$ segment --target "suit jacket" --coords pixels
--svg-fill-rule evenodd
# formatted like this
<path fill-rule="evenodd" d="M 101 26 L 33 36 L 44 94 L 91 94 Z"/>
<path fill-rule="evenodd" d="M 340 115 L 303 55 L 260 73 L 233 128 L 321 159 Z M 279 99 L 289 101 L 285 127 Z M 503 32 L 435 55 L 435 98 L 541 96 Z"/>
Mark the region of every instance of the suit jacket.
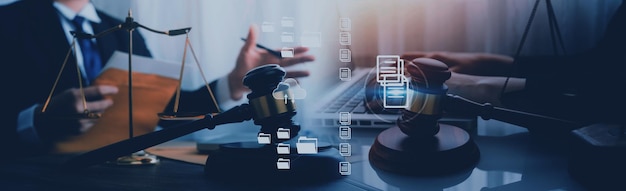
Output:
<path fill-rule="evenodd" d="M 0 38 L 1 48 L 0 55 L 2 66 L 2 74 L 5 90 L 2 101 L 5 111 L 2 116 L 3 125 L 0 129 L 0 146 L 3 150 L 10 149 L 14 152 L 21 151 L 26 146 L 17 141 L 17 134 L 16 129 L 18 116 L 21 111 L 37 103 L 43 103 L 51 90 L 66 55 L 70 47 L 60 21 L 57 11 L 52 5 L 52 1 L 35 1 L 24 0 L 0 7 L 0 27 Z M 104 65 L 115 50 L 128 52 L 129 33 L 123 29 L 97 39 L 97 44 Z M 75 57 L 71 55 L 56 88 L 55 94 L 70 88 L 78 87 L 78 81 Z M 102 12 L 97 11 L 102 23 L 91 23 L 95 34 L 115 26 L 123 22 Z M 151 56 L 142 36 L 137 32 L 133 32 L 133 54 Z"/>
<path fill-rule="evenodd" d="M 2 94 L 2 104 L 5 110 L 1 118 L 4 124 L 0 125 L 0 150 L 7 153 L 26 154 L 40 153 L 42 148 L 30 145 L 26 145 L 18 140 L 17 127 L 17 119 L 20 112 L 35 104 L 42 104 L 49 94 L 69 48 L 69 44 L 63 30 L 57 11 L 52 5 L 52 1 L 40 0 L 23 0 L 0 7 L 0 24 L 1 28 L 0 33 L 0 62 L 4 68 L 0 69 L 6 93 Z M 201 112 L 207 113 L 217 111 L 204 85 L 197 90 L 181 92 L 181 99 L 186 99 L 185 104 L 181 103 L 178 111 Z M 123 29 L 98 38 L 97 43 L 103 63 L 105 65 L 115 50 L 128 52 L 129 33 Z M 78 81 L 75 57 L 70 56 L 68 63 L 62 72 L 61 77 L 55 91 L 55 95 L 67 89 L 78 87 Z M 96 34 L 124 22 L 100 11 L 96 11 L 101 19 L 101 23 L 91 23 Z M 151 57 L 151 54 L 146 45 L 143 37 L 137 32 L 133 32 L 133 54 Z M 164 111 L 172 111 L 174 101 L 173 97 Z M 159 123 L 164 127 L 172 126 L 178 124 L 173 122 Z M 210 84 L 211 89 L 215 90 L 217 80 Z"/>

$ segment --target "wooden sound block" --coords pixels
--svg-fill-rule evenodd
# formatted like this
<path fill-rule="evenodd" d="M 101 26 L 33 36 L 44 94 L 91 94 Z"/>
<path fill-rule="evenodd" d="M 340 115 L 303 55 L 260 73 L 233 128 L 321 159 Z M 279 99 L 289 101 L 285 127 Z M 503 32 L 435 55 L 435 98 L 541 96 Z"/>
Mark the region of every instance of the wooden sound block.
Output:
<path fill-rule="evenodd" d="M 375 167 L 387 171 L 397 173 L 413 175 L 441 175 L 453 173 L 465 170 L 471 170 L 476 164 L 479 159 L 480 153 L 478 148 L 467 132 L 457 127 L 445 124 L 439 124 L 440 130 L 435 136 L 425 139 L 412 138 L 401 132 L 398 126 L 382 131 L 377 137 L 369 152 L 369 157 L 370 163 Z"/>
<path fill-rule="evenodd" d="M 346 160 L 340 155 L 338 150 L 332 147 L 330 143 L 322 142 L 318 144 L 318 154 L 298 154 L 295 143 L 291 141 L 283 142 L 291 145 L 290 154 L 278 154 L 276 144 L 262 145 L 255 142 L 245 142 L 222 144 L 217 151 L 210 152 L 205 165 L 205 174 L 209 179 L 224 182 L 236 184 L 270 185 L 279 186 L 290 184 L 300 184 L 324 182 L 344 177 L 339 172 L 339 162 L 343 162 Z M 290 160 L 290 169 L 277 169 L 277 163 L 280 158 Z"/>

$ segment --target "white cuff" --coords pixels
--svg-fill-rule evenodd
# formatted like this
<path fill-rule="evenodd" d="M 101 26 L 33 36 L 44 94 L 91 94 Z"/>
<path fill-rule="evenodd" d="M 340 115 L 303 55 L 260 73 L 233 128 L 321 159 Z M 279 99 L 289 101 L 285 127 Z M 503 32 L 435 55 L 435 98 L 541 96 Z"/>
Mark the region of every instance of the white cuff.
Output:
<path fill-rule="evenodd" d="M 218 103 L 219 103 L 221 111 L 224 111 L 234 107 L 248 102 L 247 96 L 246 98 L 247 92 L 241 99 L 237 100 L 233 100 L 231 97 L 230 92 L 229 81 L 227 75 L 223 77 L 222 77 L 217 80 L 216 90 L 215 90 L 217 93 L 216 98 Z"/>
<path fill-rule="evenodd" d="M 35 144 L 41 144 L 41 141 L 34 126 L 34 116 L 35 110 L 38 105 L 34 105 L 29 108 L 24 110 L 19 113 L 17 121 L 17 132 L 20 140 L 21 140 L 28 143 Z"/>

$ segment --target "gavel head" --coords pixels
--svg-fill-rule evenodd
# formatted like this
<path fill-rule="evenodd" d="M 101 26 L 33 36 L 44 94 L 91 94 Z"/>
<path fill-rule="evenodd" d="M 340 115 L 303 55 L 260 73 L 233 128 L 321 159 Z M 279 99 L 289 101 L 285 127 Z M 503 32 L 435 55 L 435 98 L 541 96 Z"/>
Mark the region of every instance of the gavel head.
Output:
<path fill-rule="evenodd" d="M 439 128 L 438 121 L 441 117 L 443 112 L 443 105 L 442 101 L 446 95 L 447 86 L 443 83 L 451 77 L 451 73 L 446 65 L 440 61 L 428 58 L 417 58 L 405 64 L 406 70 L 411 79 L 411 105 L 402 111 L 402 115 L 398 118 L 397 123 L 402 132 L 411 137 L 431 137 L 439 132 Z"/>
<path fill-rule="evenodd" d="M 275 64 L 268 64 L 250 70 L 243 79 L 243 84 L 248 87 L 252 92 L 246 96 L 249 100 L 249 105 L 251 106 L 254 123 L 261 126 L 260 133 L 272 134 L 272 142 L 278 142 L 285 141 L 277 139 L 276 133 L 278 128 L 289 129 L 291 138 L 296 137 L 301 127 L 292 121 L 292 117 L 296 115 L 296 106 L 294 100 L 289 98 L 281 99 L 276 99 L 274 94 L 289 95 L 289 85 L 282 82 L 286 73 L 284 69 Z"/>

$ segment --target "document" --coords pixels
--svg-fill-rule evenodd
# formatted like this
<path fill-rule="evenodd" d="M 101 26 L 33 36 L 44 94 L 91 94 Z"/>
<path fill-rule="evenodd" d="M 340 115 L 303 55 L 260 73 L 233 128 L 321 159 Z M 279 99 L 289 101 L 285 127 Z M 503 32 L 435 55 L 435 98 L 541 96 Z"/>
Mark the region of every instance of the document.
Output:
<path fill-rule="evenodd" d="M 350 125 L 351 123 L 351 116 L 350 112 L 339 112 L 339 121 L 341 125 Z"/>
<path fill-rule="evenodd" d="M 348 32 L 340 32 L 339 35 L 339 41 L 341 45 L 351 45 L 351 34 Z"/>
<path fill-rule="evenodd" d="M 340 155 L 343 156 L 351 156 L 351 145 L 348 143 L 340 143 L 339 146 Z"/>
<path fill-rule="evenodd" d="M 101 118 L 88 130 L 84 133 L 58 143 L 54 147 L 54 152 L 64 153 L 73 152 L 83 152 L 95 149 L 117 142 L 124 140 L 129 138 L 129 116 L 128 57 L 127 53 L 119 52 L 115 52 L 109 60 L 95 81 L 93 85 L 113 85 L 119 87 L 119 93 L 104 98 L 108 99 L 112 99 L 114 104 L 104 111 Z M 180 63 L 157 60 L 151 58 L 134 55 L 132 56 L 133 66 L 132 70 L 133 116 L 133 135 L 137 136 L 154 131 L 157 126 L 159 120 L 158 113 L 162 112 L 171 99 L 175 92 L 178 82 L 180 67 Z"/>
<path fill-rule="evenodd" d="M 340 30 L 345 31 L 350 31 L 351 29 L 351 22 L 350 18 L 340 18 Z"/>
<path fill-rule="evenodd" d="M 350 49 L 342 49 L 338 50 L 341 52 L 339 53 L 340 57 L 339 60 L 342 62 L 351 62 L 351 53 Z"/>
<path fill-rule="evenodd" d="M 377 62 L 376 66 L 377 72 L 377 82 L 382 83 L 397 82 L 401 82 L 400 76 L 404 76 L 404 61 L 400 59 L 400 56 L 396 55 L 377 55 Z"/>
<path fill-rule="evenodd" d="M 348 126 L 340 126 L 339 129 L 339 135 L 340 139 L 345 139 L 343 140 L 351 139 L 351 128 Z"/>
<path fill-rule="evenodd" d="M 339 173 L 342 175 L 347 176 L 345 175 L 350 175 L 351 173 L 351 163 L 349 162 L 339 162 Z"/>
<path fill-rule="evenodd" d="M 350 81 L 351 79 L 351 69 L 349 68 L 339 68 L 339 76 L 340 80 L 345 81 Z"/>

